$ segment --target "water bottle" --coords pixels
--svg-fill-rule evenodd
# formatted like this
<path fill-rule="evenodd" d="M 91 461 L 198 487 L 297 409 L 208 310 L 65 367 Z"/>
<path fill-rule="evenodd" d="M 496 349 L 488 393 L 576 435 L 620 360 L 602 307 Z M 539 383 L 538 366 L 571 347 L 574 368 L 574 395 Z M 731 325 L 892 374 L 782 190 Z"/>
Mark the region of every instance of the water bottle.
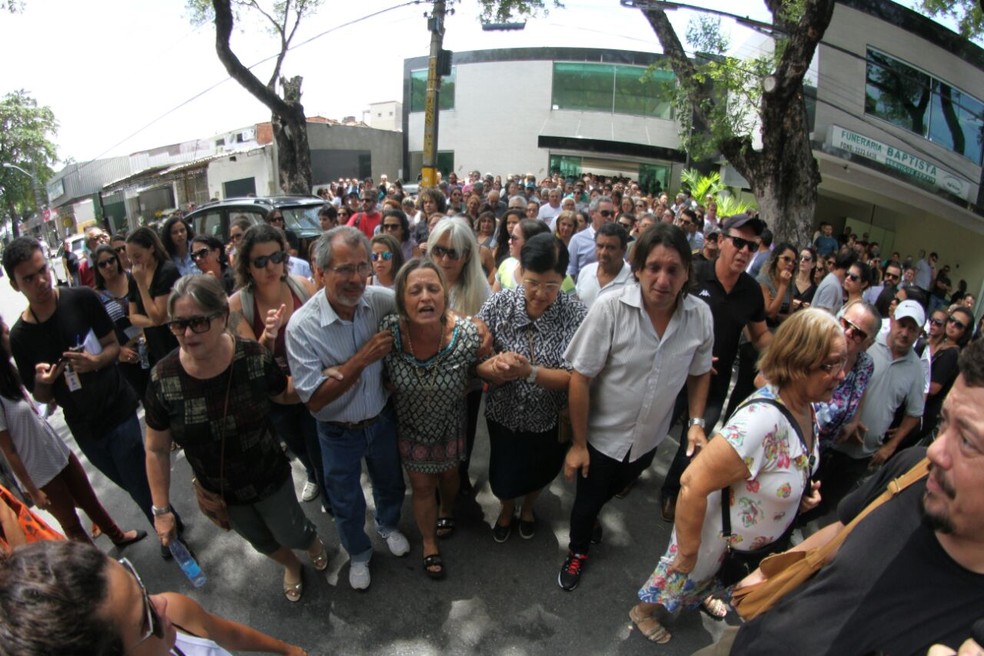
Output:
<path fill-rule="evenodd" d="M 195 588 L 200 588 L 206 583 L 207 578 L 200 566 L 185 544 L 175 537 L 168 545 L 171 553 L 183 572 L 188 578 Z"/>
<path fill-rule="evenodd" d="M 137 342 L 137 349 L 140 365 L 142 369 L 150 369 L 147 343 L 144 336 L 140 336 Z"/>

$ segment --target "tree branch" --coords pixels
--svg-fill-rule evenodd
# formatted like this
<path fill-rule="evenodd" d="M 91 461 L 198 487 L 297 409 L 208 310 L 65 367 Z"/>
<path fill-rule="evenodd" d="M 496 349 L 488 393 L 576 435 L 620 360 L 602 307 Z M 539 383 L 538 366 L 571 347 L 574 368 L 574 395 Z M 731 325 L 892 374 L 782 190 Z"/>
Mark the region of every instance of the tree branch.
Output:
<path fill-rule="evenodd" d="M 287 104 L 277 95 L 272 87 L 263 84 L 239 59 L 231 50 L 230 41 L 234 20 L 230 0 L 212 0 L 215 15 L 216 37 L 216 47 L 217 55 L 229 74 L 242 86 L 271 110 L 275 115 L 286 115 L 290 110 Z"/>
<path fill-rule="evenodd" d="M 788 34 L 788 43 L 783 53 L 775 72 L 777 87 L 773 95 L 785 97 L 801 92 L 803 79 L 819 43 L 831 20 L 836 0 L 806 0 L 803 13 L 795 27 Z"/>

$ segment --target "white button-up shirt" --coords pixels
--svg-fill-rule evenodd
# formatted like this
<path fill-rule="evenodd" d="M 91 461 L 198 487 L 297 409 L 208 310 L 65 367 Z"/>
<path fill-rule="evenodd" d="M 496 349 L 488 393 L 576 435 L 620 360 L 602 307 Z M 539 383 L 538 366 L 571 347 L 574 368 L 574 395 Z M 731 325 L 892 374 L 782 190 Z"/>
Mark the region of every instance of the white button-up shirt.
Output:
<path fill-rule="evenodd" d="M 602 293 L 616 292 L 626 285 L 635 282 L 629 263 L 622 261 L 622 267 L 615 277 L 604 286 L 600 285 L 597 274 L 599 264 L 595 262 L 589 264 L 581 270 L 577 280 L 576 289 L 577 296 L 589 309 Z"/>
<path fill-rule="evenodd" d="M 632 462 L 655 448 L 667 436 L 676 398 L 686 382 L 688 375 L 701 375 L 711 370 L 713 341 L 713 319 L 708 305 L 688 295 L 678 304 L 662 337 L 657 334 L 644 307 L 639 285 L 633 284 L 597 299 L 564 355 L 578 372 L 591 379 L 588 425 L 588 442 L 606 456 L 622 462 L 628 453 Z"/>

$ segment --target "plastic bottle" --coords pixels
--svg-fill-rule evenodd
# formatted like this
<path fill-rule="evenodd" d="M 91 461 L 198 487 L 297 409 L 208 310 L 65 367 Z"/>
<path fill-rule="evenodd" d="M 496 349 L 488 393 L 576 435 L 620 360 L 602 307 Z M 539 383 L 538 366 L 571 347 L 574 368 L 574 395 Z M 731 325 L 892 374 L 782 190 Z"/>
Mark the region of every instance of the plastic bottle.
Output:
<path fill-rule="evenodd" d="M 141 335 L 137 342 L 137 348 L 140 364 L 142 369 L 150 369 L 147 343 L 145 337 Z"/>
<path fill-rule="evenodd" d="M 184 543 L 175 538 L 170 541 L 169 548 L 175 560 L 196 589 L 206 584 L 207 578 L 199 564 Z"/>

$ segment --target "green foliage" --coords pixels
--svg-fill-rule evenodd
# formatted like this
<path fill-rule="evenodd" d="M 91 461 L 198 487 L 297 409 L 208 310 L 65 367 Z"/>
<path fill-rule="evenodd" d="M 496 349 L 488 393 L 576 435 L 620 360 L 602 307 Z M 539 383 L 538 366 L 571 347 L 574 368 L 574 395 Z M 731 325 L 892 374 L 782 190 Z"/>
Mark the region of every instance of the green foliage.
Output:
<path fill-rule="evenodd" d="M 984 14 L 977 0 L 921 0 L 920 7 L 924 13 L 932 17 L 949 19 L 957 22 L 959 31 L 962 36 L 969 39 L 978 40 L 984 38 Z"/>
<path fill-rule="evenodd" d="M 533 17 L 541 13 L 548 14 L 551 8 L 564 8 L 560 0 L 479 0 L 482 9 L 481 18 L 482 22 L 496 22 L 500 23 L 509 22 L 519 18 Z"/>
<path fill-rule="evenodd" d="M 247 17 L 259 18 L 267 32 L 288 44 L 299 21 L 315 12 L 324 0 L 300 0 L 265 2 L 258 0 L 231 0 L 230 4 L 236 25 L 241 25 Z M 214 10 L 211 0 L 186 0 L 186 10 L 188 19 L 193 25 L 200 26 L 210 23 L 214 20 Z"/>
<path fill-rule="evenodd" d="M 755 203 L 738 196 L 736 192 L 723 184 L 719 173 L 714 171 L 706 175 L 695 169 L 686 169 L 681 174 L 681 183 L 689 189 L 694 199 L 703 204 L 708 195 L 714 197 L 718 207 L 717 212 L 718 217 L 726 217 L 745 212 L 756 207 Z"/>
<path fill-rule="evenodd" d="M 50 108 L 38 105 L 37 101 L 23 89 L 6 94 L 0 102 L 0 164 L 9 164 L 20 168 L 35 176 L 42 185 L 52 174 L 51 165 L 56 161 L 56 148 L 52 140 L 57 129 L 57 122 Z M 16 169 L 0 166 L 0 191 L 4 204 L 3 210 L 10 216 L 24 212 L 28 207 L 37 209 L 32 177 Z M 44 192 L 39 190 L 40 196 L 44 197 Z"/>
<path fill-rule="evenodd" d="M 16 13 L 23 10 L 24 4 L 24 0 L 0 0 L 0 12 L 7 11 L 10 13 Z"/>

